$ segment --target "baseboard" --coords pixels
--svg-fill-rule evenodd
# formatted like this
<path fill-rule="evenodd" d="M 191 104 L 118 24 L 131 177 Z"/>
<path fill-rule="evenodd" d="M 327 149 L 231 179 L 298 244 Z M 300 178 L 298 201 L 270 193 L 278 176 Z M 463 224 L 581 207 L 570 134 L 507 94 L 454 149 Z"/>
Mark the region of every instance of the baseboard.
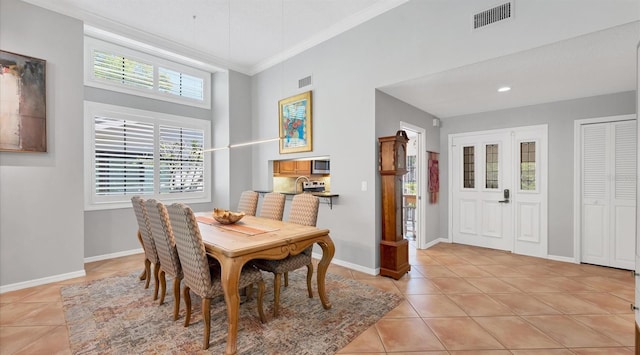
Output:
<path fill-rule="evenodd" d="M 351 269 L 357 271 L 362 272 L 366 274 L 373 275 L 377 275 L 379 272 L 379 268 L 371 269 L 373 268 L 368 268 L 355 264 L 337 259 L 331 259 L 331 263 Z M 313 253 L 312 256 L 313 258 L 320 259 L 322 258 L 322 254 L 320 253 Z"/>
<path fill-rule="evenodd" d="M 86 263 L 110 259 L 126 256 L 142 253 L 145 251 L 141 248 L 137 248 L 139 249 L 134 249 L 115 253 L 107 254 L 85 258 L 84 261 Z"/>
<path fill-rule="evenodd" d="M 85 270 L 80 270 L 78 271 L 56 275 L 43 278 L 37 279 L 6 285 L 0 286 L 0 294 L 7 292 L 28 288 L 61 281 L 86 276 Z"/>
<path fill-rule="evenodd" d="M 440 243 L 449 243 L 449 240 L 446 238 L 438 238 L 434 240 L 429 242 L 425 245 L 425 249 L 427 249 L 436 245 Z"/>
<path fill-rule="evenodd" d="M 566 262 L 571 263 L 578 264 L 578 263 L 575 258 L 571 257 L 560 256 L 552 255 L 548 254 L 550 255 L 547 255 L 547 259 L 558 261 Z"/>

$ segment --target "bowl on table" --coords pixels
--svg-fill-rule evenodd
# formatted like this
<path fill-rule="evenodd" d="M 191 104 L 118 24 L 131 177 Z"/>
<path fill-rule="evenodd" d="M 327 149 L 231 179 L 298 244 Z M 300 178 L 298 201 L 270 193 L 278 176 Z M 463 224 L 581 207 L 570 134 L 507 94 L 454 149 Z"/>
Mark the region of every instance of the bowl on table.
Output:
<path fill-rule="evenodd" d="M 236 212 L 223 209 L 214 208 L 212 216 L 215 220 L 222 224 L 231 224 L 235 223 L 244 217 L 245 213 L 243 212 Z"/>

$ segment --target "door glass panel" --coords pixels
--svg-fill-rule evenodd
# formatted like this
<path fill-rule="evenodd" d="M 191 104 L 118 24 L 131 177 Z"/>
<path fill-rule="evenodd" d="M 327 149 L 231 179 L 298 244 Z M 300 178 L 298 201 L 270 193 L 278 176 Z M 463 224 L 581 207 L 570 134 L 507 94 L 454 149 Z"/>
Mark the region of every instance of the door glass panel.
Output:
<path fill-rule="evenodd" d="M 463 147 L 463 188 L 475 188 L 474 162 L 475 157 L 474 156 L 474 149 L 473 145 L 468 147 Z"/>
<path fill-rule="evenodd" d="M 485 187 L 488 189 L 498 189 L 498 162 L 499 164 L 498 155 L 498 144 L 490 144 L 486 146 L 486 152 Z"/>
<path fill-rule="evenodd" d="M 536 142 L 521 142 L 520 145 L 520 178 L 521 182 L 520 189 L 523 190 L 536 190 L 536 171 L 535 148 Z"/>

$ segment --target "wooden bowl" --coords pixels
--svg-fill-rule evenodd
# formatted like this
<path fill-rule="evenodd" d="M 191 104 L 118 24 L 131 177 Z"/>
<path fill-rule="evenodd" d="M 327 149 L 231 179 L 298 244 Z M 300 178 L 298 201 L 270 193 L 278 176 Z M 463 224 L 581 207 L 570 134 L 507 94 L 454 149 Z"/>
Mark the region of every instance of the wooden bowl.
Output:
<path fill-rule="evenodd" d="M 212 215 L 215 220 L 222 224 L 231 224 L 235 223 L 244 217 L 245 213 L 243 212 L 235 212 L 227 210 L 222 209 L 214 208 Z"/>

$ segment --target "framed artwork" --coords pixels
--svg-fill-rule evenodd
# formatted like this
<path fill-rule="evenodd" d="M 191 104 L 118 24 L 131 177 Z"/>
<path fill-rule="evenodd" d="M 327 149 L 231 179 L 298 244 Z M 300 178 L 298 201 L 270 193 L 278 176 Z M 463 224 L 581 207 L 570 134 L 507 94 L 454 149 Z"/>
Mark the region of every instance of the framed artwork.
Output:
<path fill-rule="evenodd" d="M 0 50 L 0 110 L 0 151 L 33 152 L 47 152 L 46 135 L 46 61 L 44 60 L 4 51 Z"/>
<path fill-rule="evenodd" d="M 280 154 L 287 153 L 304 152 L 312 150 L 312 99 L 311 90 L 279 101 L 279 131 L 280 143 L 279 150 Z"/>
<path fill-rule="evenodd" d="M 428 165 L 429 187 L 430 203 L 434 204 L 438 202 L 439 186 L 439 153 L 433 152 L 428 152 Z"/>

